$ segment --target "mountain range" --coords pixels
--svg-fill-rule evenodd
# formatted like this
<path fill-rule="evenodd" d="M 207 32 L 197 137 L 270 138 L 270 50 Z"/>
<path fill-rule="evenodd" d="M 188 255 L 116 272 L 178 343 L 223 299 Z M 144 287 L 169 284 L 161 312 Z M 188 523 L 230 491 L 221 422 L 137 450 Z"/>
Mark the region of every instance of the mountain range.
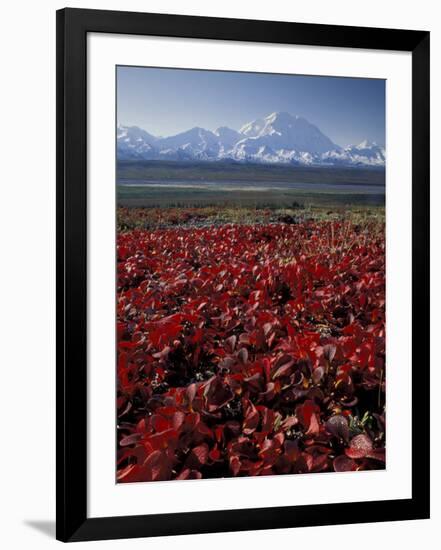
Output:
<path fill-rule="evenodd" d="M 385 149 L 374 142 L 364 141 L 359 144 L 342 147 L 336 144 L 317 127 L 302 117 L 292 115 L 286 112 L 275 112 L 265 117 L 249 122 L 238 131 L 224 126 L 220 127 L 213 132 L 200 127 L 196 127 L 169 137 L 157 137 L 136 126 L 117 125 L 117 160 L 168 160 L 191 161 L 216 161 L 227 160 L 245 163 L 259 163 L 305 165 L 372 166 L 383 167 L 385 163 Z"/>

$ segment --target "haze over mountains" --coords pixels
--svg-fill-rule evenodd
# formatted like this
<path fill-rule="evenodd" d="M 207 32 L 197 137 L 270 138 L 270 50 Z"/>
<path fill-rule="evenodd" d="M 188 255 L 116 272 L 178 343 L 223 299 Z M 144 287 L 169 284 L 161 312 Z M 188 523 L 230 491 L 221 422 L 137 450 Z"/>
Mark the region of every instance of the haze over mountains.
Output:
<path fill-rule="evenodd" d="M 351 145 L 343 148 L 336 144 L 317 127 L 302 117 L 283 112 L 275 112 L 261 119 L 257 119 L 244 125 L 239 131 L 223 126 L 212 132 L 198 126 L 170 137 L 157 137 L 135 126 L 130 127 L 117 125 L 117 160 L 168 160 L 191 161 L 217 161 L 228 160 L 246 163 L 262 163 L 322 166 L 370 166 L 383 167 L 385 163 L 385 149 L 375 143 L 364 141 L 357 145 Z"/>

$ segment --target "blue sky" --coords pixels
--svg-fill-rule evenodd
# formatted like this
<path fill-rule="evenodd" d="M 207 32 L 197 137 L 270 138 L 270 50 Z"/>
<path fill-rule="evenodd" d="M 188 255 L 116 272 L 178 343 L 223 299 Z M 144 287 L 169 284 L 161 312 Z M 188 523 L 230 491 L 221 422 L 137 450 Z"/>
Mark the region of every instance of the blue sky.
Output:
<path fill-rule="evenodd" d="M 385 80 L 248 73 L 119 66 L 117 70 L 117 119 L 119 123 L 130 126 L 136 125 L 155 135 L 168 136 L 198 126 L 211 130 L 221 126 L 228 126 L 236 130 L 249 121 L 263 117 L 275 111 L 287 111 L 294 115 L 303 116 L 339 145 L 357 144 L 365 139 L 385 145 Z"/>

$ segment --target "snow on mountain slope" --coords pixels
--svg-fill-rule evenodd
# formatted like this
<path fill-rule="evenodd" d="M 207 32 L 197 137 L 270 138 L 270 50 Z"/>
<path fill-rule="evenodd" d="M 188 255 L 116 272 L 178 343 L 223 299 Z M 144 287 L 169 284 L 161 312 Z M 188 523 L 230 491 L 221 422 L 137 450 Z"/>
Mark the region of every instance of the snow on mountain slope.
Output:
<path fill-rule="evenodd" d="M 256 120 L 245 124 L 245 125 L 240 128 L 239 133 L 247 137 L 257 137 L 264 127 L 265 125 L 265 120 L 263 119 L 256 119 Z"/>
<path fill-rule="evenodd" d="M 315 126 L 302 117 L 292 115 L 285 112 L 275 112 L 260 120 L 252 122 L 249 127 L 245 128 L 246 139 L 251 147 L 268 146 L 275 150 L 282 149 L 286 149 L 312 153 L 322 153 L 339 147 L 337 146 Z M 249 131 L 252 127 L 253 131 Z"/>
<path fill-rule="evenodd" d="M 369 142 L 365 140 L 358 145 L 351 145 L 338 151 L 329 151 L 322 155 L 322 161 L 329 164 L 356 165 L 379 166 L 385 166 L 386 156 L 385 149 L 379 146 L 374 142 Z"/>
<path fill-rule="evenodd" d="M 154 149 L 154 144 L 157 138 L 144 130 L 136 126 L 126 127 L 118 124 L 117 129 L 117 150 L 118 158 L 135 159 L 142 159 L 151 154 Z"/>
<path fill-rule="evenodd" d="M 137 127 L 117 126 L 117 154 L 119 160 L 130 159 L 156 160 L 161 159 L 187 161 L 204 161 L 231 160 L 242 162 L 279 163 L 301 165 L 322 165 L 385 166 L 385 149 L 374 143 L 364 141 L 358 145 L 352 145 L 342 148 L 334 143 L 315 126 L 302 117 L 292 115 L 285 112 L 275 112 L 261 119 L 257 119 L 244 125 L 238 132 L 225 126 L 219 128 L 213 132 L 199 127 L 194 128 L 169 137 L 156 137 Z"/>
<path fill-rule="evenodd" d="M 216 129 L 214 133 L 217 136 L 219 144 L 225 149 L 223 150 L 228 150 L 232 148 L 237 142 L 241 137 L 240 133 L 230 128 L 224 126 Z"/>
<path fill-rule="evenodd" d="M 368 163 L 374 165 L 384 165 L 386 159 L 386 155 L 385 148 L 378 145 L 374 142 L 369 142 L 366 140 L 356 146 L 348 146 L 346 149 L 354 159 L 358 159 L 362 163 Z"/>
<path fill-rule="evenodd" d="M 160 139 L 156 144 L 159 149 L 168 148 L 175 149 L 184 148 L 184 147 L 197 153 L 201 153 L 209 150 L 218 148 L 216 137 L 213 132 L 197 127 L 196 127 L 176 135 Z"/>

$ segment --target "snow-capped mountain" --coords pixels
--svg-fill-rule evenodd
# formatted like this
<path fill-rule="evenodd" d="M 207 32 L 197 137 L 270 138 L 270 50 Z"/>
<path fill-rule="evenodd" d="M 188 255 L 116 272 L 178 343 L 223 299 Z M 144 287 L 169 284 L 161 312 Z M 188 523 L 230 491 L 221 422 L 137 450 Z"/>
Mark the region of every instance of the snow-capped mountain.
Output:
<path fill-rule="evenodd" d="M 329 162 L 330 164 L 353 165 L 385 166 L 386 157 L 385 148 L 378 145 L 374 142 L 369 142 L 366 140 L 357 145 L 351 145 L 337 151 L 330 151 L 322 155 L 322 162 Z"/>
<path fill-rule="evenodd" d="M 246 124 L 238 131 L 222 126 L 213 132 L 199 127 L 194 128 L 170 137 L 156 137 L 137 127 L 117 126 L 117 154 L 119 160 L 137 159 L 152 160 L 210 161 L 227 160 L 242 162 L 275 163 L 302 165 L 340 165 L 385 166 L 385 149 L 374 143 L 364 141 L 358 145 L 352 145 L 342 148 L 334 143 L 315 126 L 302 117 L 292 115 L 285 112 L 275 112 L 264 118 L 255 120 Z"/>
<path fill-rule="evenodd" d="M 246 137 L 236 145 L 245 144 L 247 149 L 256 150 L 264 145 L 274 150 L 292 150 L 312 153 L 315 154 L 322 153 L 338 147 L 314 125 L 310 123 L 303 117 L 295 116 L 285 112 L 277 112 L 271 114 L 262 120 L 258 120 L 254 121 L 242 128 L 240 132 Z"/>
<path fill-rule="evenodd" d="M 119 125 L 117 127 L 117 155 L 119 159 L 136 159 L 147 158 L 154 150 L 153 144 L 157 141 L 157 138 L 140 128 L 136 126 L 127 127 Z"/>

